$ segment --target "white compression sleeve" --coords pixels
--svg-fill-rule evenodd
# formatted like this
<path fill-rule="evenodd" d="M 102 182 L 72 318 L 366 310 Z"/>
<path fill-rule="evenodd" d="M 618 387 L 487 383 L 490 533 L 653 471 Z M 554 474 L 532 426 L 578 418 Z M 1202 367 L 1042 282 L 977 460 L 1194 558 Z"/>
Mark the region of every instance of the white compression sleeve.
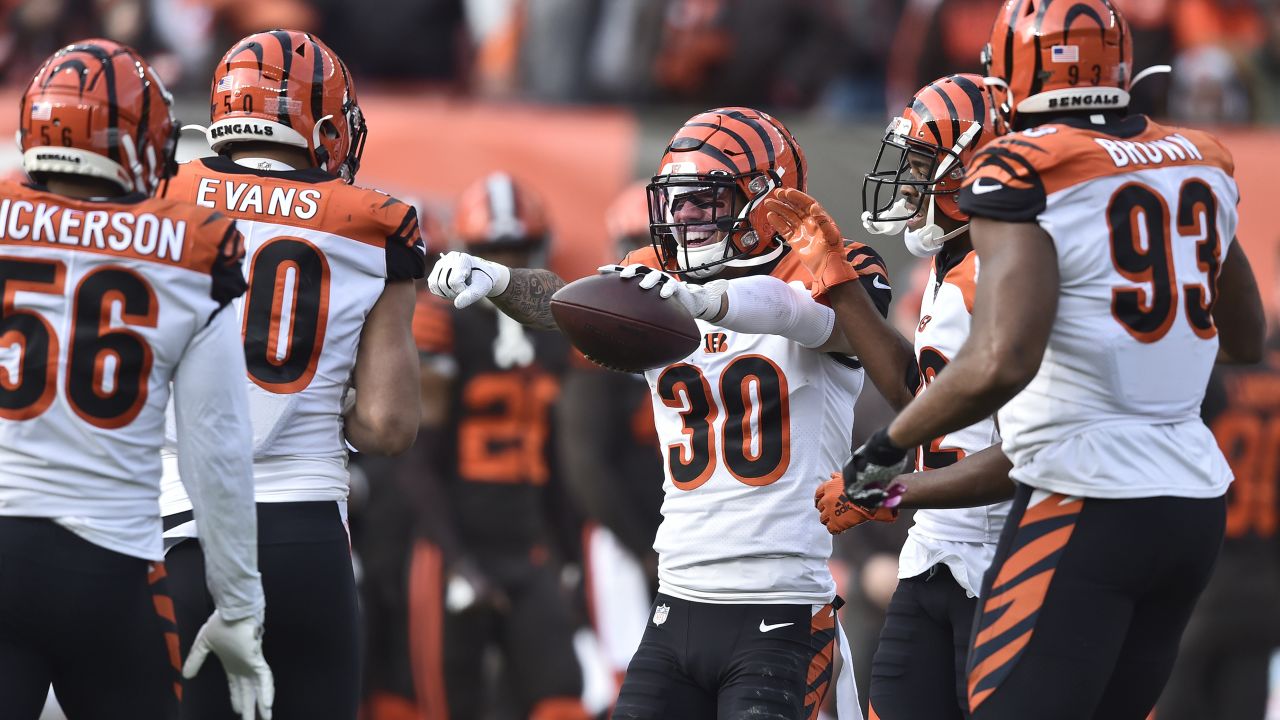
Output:
<path fill-rule="evenodd" d="M 756 334 L 772 334 L 785 337 L 807 348 L 818 348 L 831 337 L 835 323 L 834 310 L 813 300 L 808 291 L 793 286 L 773 276 L 762 275 L 745 277 L 726 281 L 727 311 L 718 324 L 726 328 L 740 332 Z"/>
<path fill-rule="evenodd" d="M 192 503 L 206 567 L 206 581 L 220 615 L 229 622 L 261 613 L 265 603 L 257 562 L 257 530 L 252 461 L 252 433 L 249 416 L 244 353 L 235 312 L 229 306 L 216 314 L 206 327 L 194 336 L 175 372 L 173 385 L 180 476 Z"/>

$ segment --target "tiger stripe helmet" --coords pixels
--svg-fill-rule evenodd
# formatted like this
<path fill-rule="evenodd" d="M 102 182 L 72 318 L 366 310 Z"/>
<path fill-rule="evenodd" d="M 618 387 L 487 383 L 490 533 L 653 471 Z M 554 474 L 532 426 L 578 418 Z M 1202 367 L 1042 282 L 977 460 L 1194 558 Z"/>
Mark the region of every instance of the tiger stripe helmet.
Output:
<path fill-rule="evenodd" d="M 923 201 L 918 208 L 898 204 L 901 189 L 906 186 L 914 187 L 923 199 L 933 202 L 948 217 L 964 223 L 969 217 L 960 210 L 957 195 L 970 162 L 978 148 L 1008 131 L 982 78 L 974 74 L 955 74 L 938 79 L 918 91 L 900 117 L 894 119 L 886 131 L 873 171 L 864 176 L 863 199 L 866 220 L 877 223 L 893 223 L 908 220 L 927 210 Z"/>
<path fill-rule="evenodd" d="M 178 129 L 172 111 L 172 97 L 146 61 L 133 49 L 105 39 L 90 39 L 74 43 L 57 51 L 39 68 L 21 99 L 18 136 L 24 170 L 34 179 L 41 182 L 46 174 L 70 174 L 107 179 L 121 186 L 124 191 L 152 195 L 161 181 L 174 173 Z"/>
<path fill-rule="evenodd" d="M 211 147 L 217 153 L 230 143 L 251 141 L 279 143 L 308 150 L 316 166 L 351 183 L 359 167 L 367 130 L 350 73 L 340 58 L 313 34 L 290 30 L 274 30 L 252 34 L 235 43 L 217 65 L 212 84 L 210 104 L 211 123 L 206 133 Z"/>
<path fill-rule="evenodd" d="M 641 180 L 627 185 L 609 204 L 605 213 L 605 224 L 608 235 L 622 255 L 648 244 L 650 236 L 648 206 L 648 182 Z"/>
<path fill-rule="evenodd" d="M 665 269 L 693 277 L 709 277 L 725 265 L 750 266 L 769 262 L 781 252 L 782 242 L 770 228 L 754 228 L 749 218 L 751 211 L 772 188 L 780 186 L 802 190 L 807 188 L 807 163 L 799 143 L 780 121 L 760 111 L 740 106 L 708 110 L 689 119 L 669 141 L 658 171 L 648 186 L 650 229 L 653 244 Z M 691 198 L 695 202 L 713 205 L 712 218 L 696 222 L 683 222 L 676 219 L 679 204 Z M 714 227 L 714 238 L 705 238 Z"/>
<path fill-rule="evenodd" d="M 997 16 L 989 43 L 983 51 L 982 59 L 995 98 L 1011 122 L 1018 112 L 1035 113 L 1126 108 L 1130 100 L 1129 90 L 1133 79 L 1132 36 L 1127 22 L 1110 0 L 1006 0 Z"/>
<path fill-rule="evenodd" d="M 540 249 L 548 239 L 550 228 L 543 200 L 533 189 L 504 172 L 494 172 L 475 181 L 462 192 L 456 205 L 453 220 L 454 237 L 470 251 L 501 248 Z"/>

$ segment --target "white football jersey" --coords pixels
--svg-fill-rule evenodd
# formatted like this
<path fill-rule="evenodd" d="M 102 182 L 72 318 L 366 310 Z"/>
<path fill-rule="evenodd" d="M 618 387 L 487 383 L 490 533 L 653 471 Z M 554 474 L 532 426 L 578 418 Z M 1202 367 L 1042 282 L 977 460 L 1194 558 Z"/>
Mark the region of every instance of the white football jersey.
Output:
<path fill-rule="evenodd" d="M 836 589 L 827 564 L 832 544 L 830 535 L 817 519 L 813 498 L 816 488 L 849 458 L 855 403 L 864 382 L 864 370 L 852 359 L 813 351 L 781 336 L 743 334 L 698 320 L 704 343 L 683 361 L 645 374 L 652 391 L 656 427 L 665 461 L 663 517 L 654 545 L 659 557 L 659 592 L 693 601 L 729 603 L 827 603 Z M 871 281 L 887 287 L 882 264 L 870 249 L 855 244 L 849 260 Z M 794 254 L 787 254 L 770 273 L 793 284 L 810 277 Z M 658 267 L 652 249 L 632 253 L 623 264 L 639 262 Z"/>
<path fill-rule="evenodd" d="M 1219 344 L 1211 312 L 1221 263 L 1236 233 L 1238 192 L 1228 151 L 1207 132 L 1160 126 L 1141 115 L 1107 126 L 1057 123 L 1001 138 L 982 151 L 961 195 L 961 206 L 971 214 L 1015 221 L 1036 221 L 1053 240 L 1060 278 L 1059 304 L 1041 368 L 1028 386 L 999 412 L 1004 451 L 1014 463 L 1013 478 L 1036 488 L 1084 497 L 1127 498 L 1169 495 L 1200 498 L 1222 495 L 1231 479 L 1229 467 L 1198 413 Z"/>
<path fill-rule="evenodd" d="M 232 221 L 215 212 L 170 200 L 134 196 L 106 201 L 77 200 L 4 181 L 0 185 L 0 283 L 4 300 L 0 323 L 0 515 L 53 518 L 90 542 L 134 557 L 161 560 L 161 528 L 158 502 L 165 415 L 172 379 L 189 346 L 222 307 L 243 290 L 240 238 Z"/>
<path fill-rule="evenodd" d="M 217 209 L 235 219 L 245 238 L 248 292 L 234 304 L 242 322 L 253 428 L 255 491 L 257 502 L 344 501 L 348 493 L 347 455 L 341 419 L 343 396 L 350 385 L 364 320 L 381 295 L 387 281 L 421 277 L 426 263 L 415 208 L 385 194 L 351 185 L 318 170 L 274 171 L 241 165 L 219 156 L 186 163 L 171 183 L 166 196 Z M 165 516 L 191 508 L 171 458 L 166 458 L 163 503 Z M 406 383 L 416 389 L 416 379 L 406 377 Z"/>
<path fill-rule="evenodd" d="M 981 578 L 993 559 L 995 547 L 1009 509 L 1009 501 L 991 505 L 967 508 L 917 510 L 899 561 L 899 578 L 915 577 L 939 563 L 946 564 L 960 585 L 976 597 L 981 586 Z M 935 257 L 929 285 L 924 291 L 914 345 L 921 375 L 920 393 L 925 392 L 932 381 L 956 355 L 969 336 L 978 268 L 978 256 L 970 250 L 954 258 L 945 250 Z M 994 418 L 988 418 L 934 440 L 917 450 L 917 467 L 921 470 L 938 470 L 1001 441 Z"/>

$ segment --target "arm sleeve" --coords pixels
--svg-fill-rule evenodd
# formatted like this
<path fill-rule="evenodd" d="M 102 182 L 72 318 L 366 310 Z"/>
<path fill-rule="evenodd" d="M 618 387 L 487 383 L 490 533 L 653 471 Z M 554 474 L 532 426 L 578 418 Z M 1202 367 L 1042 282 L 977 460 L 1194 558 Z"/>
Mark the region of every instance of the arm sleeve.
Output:
<path fill-rule="evenodd" d="M 191 341 L 174 375 L 174 398 L 180 475 L 192 503 L 205 559 L 207 584 L 220 614 L 230 622 L 262 612 L 265 603 L 257 561 L 257 530 L 251 450 L 252 440 L 245 380 L 246 373 L 243 349 L 234 312 L 217 312 Z"/>
<path fill-rule="evenodd" d="M 887 318 L 892 298 L 892 290 L 887 269 L 881 256 L 871 247 L 857 242 L 849 241 L 846 258 L 856 271 L 862 286 L 881 315 Z"/>
<path fill-rule="evenodd" d="M 818 348 L 831 337 L 835 324 L 835 315 L 832 309 L 814 300 L 808 291 L 793 286 L 772 275 L 742 277 L 727 281 L 728 309 L 718 325 L 739 332 L 757 334 L 771 334 L 785 337 L 807 348 Z"/>

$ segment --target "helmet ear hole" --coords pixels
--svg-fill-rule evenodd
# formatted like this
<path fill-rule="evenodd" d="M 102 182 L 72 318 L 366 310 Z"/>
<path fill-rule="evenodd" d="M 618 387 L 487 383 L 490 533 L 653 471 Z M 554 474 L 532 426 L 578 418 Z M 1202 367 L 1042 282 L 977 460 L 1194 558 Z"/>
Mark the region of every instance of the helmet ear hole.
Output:
<path fill-rule="evenodd" d="M 340 133 L 337 128 L 336 124 L 332 121 L 331 117 L 324 117 L 319 123 L 320 133 L 328 140 L 335 140 L 340 137 Z"/>

